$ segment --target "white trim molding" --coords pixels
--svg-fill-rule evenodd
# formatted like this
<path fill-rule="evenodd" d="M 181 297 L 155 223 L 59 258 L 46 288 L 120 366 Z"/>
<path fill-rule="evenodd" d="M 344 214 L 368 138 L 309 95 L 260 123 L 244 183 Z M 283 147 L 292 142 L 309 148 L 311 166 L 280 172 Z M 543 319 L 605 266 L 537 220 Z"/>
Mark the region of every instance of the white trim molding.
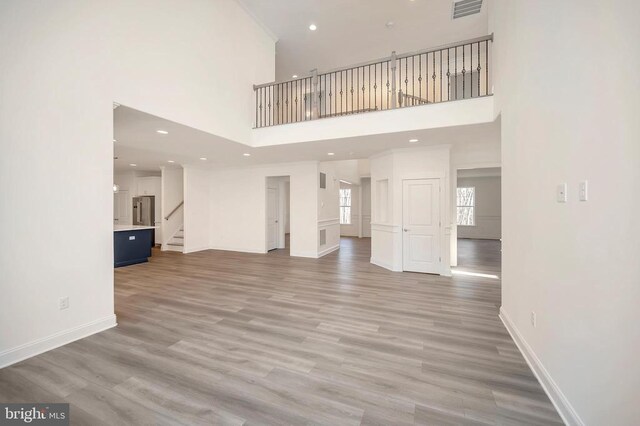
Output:
<path fill-rule="evenodd" d="M 318 258 L 322 257 L 330 253 L 339 249 L 340 248 L 340 244 L 339 244 L 332 246 L 322 250 L 318 252 Z"/>
<path fill-rule="evenodd" d="M 583 422 L 571 404 L 545 368 L 542 363 L 533 350 L 524 339 L 503 308 L 501 306 L 499 317 L 503 323 L 534 374 L 566 425 L 571 426 L 585 426 Z"/>
<path fill-rule="evenodd" d="M 320 228 L 324 228 L 329 226 L 340 225 L 340 219 L 338 218 L 333 218 L 329 219 L 326 219 L 318 220 L 318 227 Z"/>
<path fill-rule="evenodd" d="M 52 335 L 0 352 L 0 369 L 48 351 L 111 328 L 117 325 L 115 313 L 106 317 L 56 333 Z"/>

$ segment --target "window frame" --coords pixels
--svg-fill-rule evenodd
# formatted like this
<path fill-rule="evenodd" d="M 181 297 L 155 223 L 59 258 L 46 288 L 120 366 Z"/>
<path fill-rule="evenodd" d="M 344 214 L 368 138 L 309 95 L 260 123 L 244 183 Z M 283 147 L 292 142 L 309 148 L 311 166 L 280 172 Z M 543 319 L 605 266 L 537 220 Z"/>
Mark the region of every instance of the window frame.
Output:
<path fill-rule="evenodd" d="M 340 217 L 340 225 L 352 225 L 352 210 L 351 212 L 353 201 L 352 195 L 353 193 L 352 188 L 340 188 L 339 193 L 340 201 L 339 199 Z M 343 211 L 344 208 L 348 208 L 348 222 L 343 222 L 343 218 L 347 218 Z M 343 197 L 342 191 L 348 191 L 348 197 Z M 348 198 L 349 205 L 343 204 L 343 200 Z"/>
<path fill-rule="evenodd" d="M 477 226 L 476 221 L 476 216 L 475 212 L 476 204 L 476 186 L 462 186 L 460 187 L 456 187 L 456 225 L 459 226 L 472 227 Z M 473 203 L 470 205 L 460 205 L 458 199 L 459 201 L 458 191 L 461 189 L 472 189 L 473 195 Z M 471 208 L 471 224 L 463 224 L 459 223 L 459 208 Z"/>

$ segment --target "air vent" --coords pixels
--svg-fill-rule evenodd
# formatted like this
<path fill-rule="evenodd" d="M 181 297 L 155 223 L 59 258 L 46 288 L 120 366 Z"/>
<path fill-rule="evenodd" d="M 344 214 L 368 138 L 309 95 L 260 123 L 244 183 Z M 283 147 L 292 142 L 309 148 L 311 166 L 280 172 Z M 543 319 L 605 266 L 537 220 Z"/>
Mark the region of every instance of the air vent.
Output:
<path fill-rule="evenodd" d="M 453 6 L 453 19 L 456 19 L 475 14 L 480 13 L 482 5 L 482 0 L 461 0 L 459 1 L 454 1 Z"/>

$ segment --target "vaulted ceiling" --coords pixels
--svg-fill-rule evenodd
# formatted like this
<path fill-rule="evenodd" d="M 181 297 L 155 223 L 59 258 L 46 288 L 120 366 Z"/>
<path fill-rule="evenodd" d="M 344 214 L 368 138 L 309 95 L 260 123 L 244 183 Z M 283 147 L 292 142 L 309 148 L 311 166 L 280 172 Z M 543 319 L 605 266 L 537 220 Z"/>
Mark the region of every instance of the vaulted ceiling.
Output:
<path fill-rule="evenodd" d="M 320 71 L 324 71 L 389 56 L 394 49 L 398 53 L 410 52 L 485 35 L 488 31 L 487 6 L 483 4 L 481 13 L 452 20 L 452 0 L 238 0 L 252 16 L 277 39 L 276 52 L 276 78 L 280 80 L 289 79 L 294 75 L 307 75 L 310 70 L 316 68 Z M 317 25 L 317 31 L 309 31 L 309 24 Z"/>

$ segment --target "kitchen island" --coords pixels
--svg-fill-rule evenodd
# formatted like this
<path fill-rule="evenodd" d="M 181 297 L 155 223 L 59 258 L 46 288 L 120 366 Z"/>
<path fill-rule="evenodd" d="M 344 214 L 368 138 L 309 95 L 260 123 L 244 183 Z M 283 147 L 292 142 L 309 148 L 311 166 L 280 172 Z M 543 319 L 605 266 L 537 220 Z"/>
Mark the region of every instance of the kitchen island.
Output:
<path fill-rule="evenodd" d="M 151 226 L 123 225 L 116 225 L 114 228 L 114 267 L 118 267 L 147 262 L 152 253 L 153 235 L 155 227 Z"/>

